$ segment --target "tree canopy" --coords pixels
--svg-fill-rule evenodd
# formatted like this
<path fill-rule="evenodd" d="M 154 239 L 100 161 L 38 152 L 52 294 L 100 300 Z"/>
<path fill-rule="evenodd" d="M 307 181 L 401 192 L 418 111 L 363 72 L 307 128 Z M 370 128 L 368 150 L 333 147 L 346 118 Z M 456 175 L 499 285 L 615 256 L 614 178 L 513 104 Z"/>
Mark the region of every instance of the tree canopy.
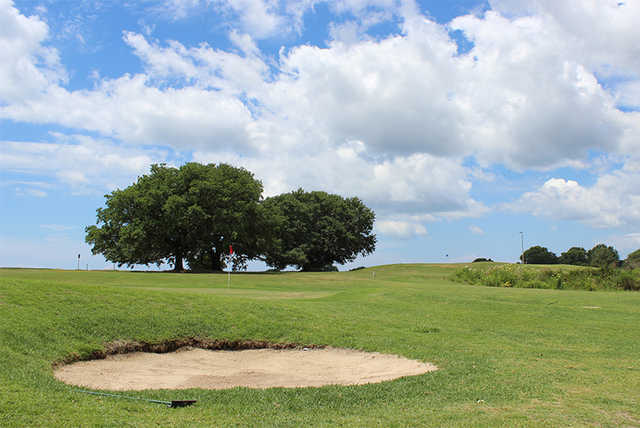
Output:
<path fill-rule="evenodd" d="M 526 250 L 521 257 L 524 263 L 531 264 L 558 264 L 558 257 L 554 253 L 550 251 L 545 247 L 537 246 L 533 246 Z"/>
<path fill-rule="evenodd" d="M 262 200 L 263 185 L 247 170 L 226 165 L 188 163 L 177 169 L 163 164 L 153 164 L 149 174 L 140 176 L 136 182 L 122 190 L 116 190 L 106 196 L 105 207 L 97 209 L 97 225 L 86 227 L 86 242 L 92 245 L 93 254 L 102 253 L 108 261 L 123 265 L 170 263 L 178 271 L 183 271 L 185 259 L 192 270 L 221 271 L 229 262 L 235 269 L 246 267 L 247 260 L 260 259 L 279 270 L 292 265 L 304 270 L 318 270 L 335 269 L 332 264 L 353 261 L 360 254 L 365 255 L 375 251 L 376 236 L 372 233 L 375 214 L 357 198 L 347 198 L 322 192 L 307 192 L 300 190 Z M 233 246 L 233 256 L 229 255 L 229 246 Z"/>
<path fill-rule="evenodd" d="M 610 267 L 617 264 L 619 260 L 619 255 L 617 251 L 614 247 L 603 244 L 598 244 L 588 251 L 587 256 L 588 254 L 589 265 L 597 267 Z"/>
<path fill-rule="evenodd" d="M 560 264 L 576 265 L 581 266 L 588 266 L 588 257 L 587 252 L 584 248 L 578 247 L 572 247 L 567 251 L 562 253 L 558 260 Z"/>
<path fill-rule="evenodd" d="M 640 268 L 640 249 L 637 250 L 629 254 L 627 258 L 625 260 L 625 267 L 632 268 L 630 269 L 635 269 Z"/>
<path fill-rule="evenodd" d="M 319 191 L 307 192 L 300 189 L 296 191 L 265 199 L 264 204 L 265 210 L 269 213 L 274 229 L 274 239 L 265 247 L 264 260 L 269 265 L 281 270 L 291 265 L 306 271 L 328 270 L 334 262 L 342 264 L 352 261 L 360 254 L 365 255 L 372 253 L 375 249 L 376 237 L 372 232 L 375 216 L 374 212 L 363 204 L 357 197 L 347 198 Z"/>
<path fill-rule="evenodd" d="M 220 270 L 223 264 L 224 248 L 233 243 L 237 252 L 251 258 L 257 255 L 257 235 L 254 229 L 259 226 L 259 203 L 263 185 L 248 171 L 226 165 L 188 163 L 179 168 L 168 167 L 164 164 L 152 164 L 150 173 L 139 177 L 137 182 L 122 190 L 116 190 L 106 196 L 106 207 L 97 209 L 97 226 L 86 227 L 86 241 L 93 245 L 92 254 L 102 253 L 106 259 L 119 265 L 149 264 L 154 263 L 159 265 L 165 261 L 173 265 L 176 271 L 183 271 L 183 259 L 188 258 L 195 261 L 207 252 L 212 269 Z"/>

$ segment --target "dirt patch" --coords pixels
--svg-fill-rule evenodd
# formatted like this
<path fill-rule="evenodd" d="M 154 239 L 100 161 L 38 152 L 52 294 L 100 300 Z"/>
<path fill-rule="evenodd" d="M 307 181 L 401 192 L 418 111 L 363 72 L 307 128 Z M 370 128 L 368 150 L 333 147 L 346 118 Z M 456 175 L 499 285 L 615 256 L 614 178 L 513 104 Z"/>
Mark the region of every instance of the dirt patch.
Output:
<path fill-rule="evenodd" d="M 342 349 L 313 347 L 301 347 L 291 344 L 269 344 L 265 342 L 238 341 L 235 350 L 213 350 L 190 346 L 176 347 L 175 352 L 161 353 L 131 351 L 127 353 L 113 352 L 99 360 L 79 361 L 69 365 L 58 365 L 54 372 L 56 378 L 66 383 L 94 389 L 117 390 L 174 389 L 202 388 L 207 389 L 224 389 L 236 387 L 262 388 L 279 387 L 317 387 L 325 385 L 356 385 L 380 382 L 406 376 L 419 375 L 438 369 L 434 365 L 391 355 Z M 132 346 L 129 341 L 126 346 L 114 346 L 119 352 Z M 257 350 L 256 344 L 267 345 Z"/>

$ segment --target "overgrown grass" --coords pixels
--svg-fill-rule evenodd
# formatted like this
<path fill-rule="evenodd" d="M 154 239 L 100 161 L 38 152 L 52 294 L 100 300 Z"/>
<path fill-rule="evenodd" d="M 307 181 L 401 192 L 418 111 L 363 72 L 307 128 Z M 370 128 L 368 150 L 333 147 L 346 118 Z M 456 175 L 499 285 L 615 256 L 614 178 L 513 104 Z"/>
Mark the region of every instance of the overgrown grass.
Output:
<path fill-rule="evenodd" d="M 230 293 L 225 275 L 216 275 L 28 270 L 0 270 L 0 427 L 47 426 L 554 426 L 640 426 L 640 361 L 640 294 L 612 292 L 589 293 L 582 291 L 490 288 L 452 282 L 450 277 L 461 265 L 399 265 L 337 273 L 240 274 L 232 276 Z M 222 391 L 198 390 L 129 392 L 133 396 L 164 400 L 197 398 L 196 406 L 176 410 L 142 402 L 81 394 L 52 377 L 52 363 L 74 353 L 87 355 L 114 340 L 135 340 L 153 342 L 193 336 L 229 340 L 248 339 L 326 345 L 396 354 L 436 364 L 441 370 L 427 374 L 363 386 L 257 390 L 238 388 Z"/>
<path fill-rule="evenodd" d="M 603 290 L 619 290 L 636 291 L 640 290 L 640 270 L 580 267 L 564 265 L 536 265 L 488 264 L 483 263 L 464 267 L 456 271 L 453 277 L 456 281 L 467 283 L 492 287 L 520 288 L 561 289 L 586 290 L 590 291 Z"/>

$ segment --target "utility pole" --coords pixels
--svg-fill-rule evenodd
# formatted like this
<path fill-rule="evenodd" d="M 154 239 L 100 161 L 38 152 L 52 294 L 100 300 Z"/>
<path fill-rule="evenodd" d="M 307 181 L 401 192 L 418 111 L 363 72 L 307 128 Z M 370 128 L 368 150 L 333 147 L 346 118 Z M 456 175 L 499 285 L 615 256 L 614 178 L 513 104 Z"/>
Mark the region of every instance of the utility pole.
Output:
<path fill-rule="evenodd" d="M 524 255 L 524 251 L 523 236 L 523 232 L 520 232 L 521 238 L 521 255 L 522 263 L 525 264 L 526 264 L 526 261 Z"/>

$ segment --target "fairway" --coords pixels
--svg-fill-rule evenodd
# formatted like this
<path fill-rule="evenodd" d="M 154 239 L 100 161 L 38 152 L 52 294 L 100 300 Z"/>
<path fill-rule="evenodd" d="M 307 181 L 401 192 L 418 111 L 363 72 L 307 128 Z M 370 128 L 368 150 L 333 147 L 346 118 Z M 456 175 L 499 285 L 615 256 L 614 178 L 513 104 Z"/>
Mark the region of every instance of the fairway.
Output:
<path fill-rule="evenodd" d="M 448 279 L 461 265 L 424 265 L 386 265 L 352 272 L 318 273 L 234 274 L 228 287 L 226 275 L 91 271 L 0 269 L 0 426 L 337 426 L 640 426 L 640 342 L 640 294 L 633 292 L 600 292 L 482 287 L 457 283 Z M 144 402 L 83 394 L 54 378 L 52 365 L 72 356 L 83 359 L 109 342 L 133 340 L 155 342 L 188 337 L 318 345 L 392 354 L 437 365 L 438 371 L 375 384 L 294 388 L 206 390 L 202 389 L 125 391 L 130 396 L 167 401 L 185 399 L 199 400 L 195 406 L 176 409 Z"/>

